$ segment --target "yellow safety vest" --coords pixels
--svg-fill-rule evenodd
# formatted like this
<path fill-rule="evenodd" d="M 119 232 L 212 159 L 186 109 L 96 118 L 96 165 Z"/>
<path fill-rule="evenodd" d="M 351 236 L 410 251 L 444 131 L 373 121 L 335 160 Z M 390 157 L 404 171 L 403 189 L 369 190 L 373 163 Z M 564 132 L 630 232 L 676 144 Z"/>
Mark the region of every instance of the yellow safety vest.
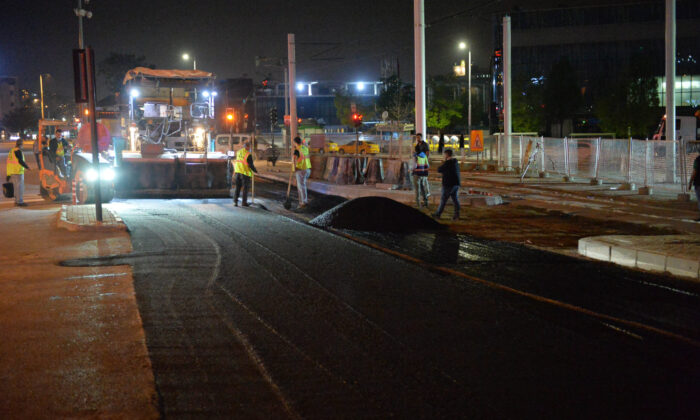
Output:
<path fill-rule="evenodd" d="M 15 154 L 15 151 L 20 150 L 20 153 L 22 153 L 22 158 L 24 161 L 24 156 L 22 151 L 18 147 L 14 147 L 10 152 L 8 156 L 6 167 L 6 172 L 7 176 L 18 174 L 24 174 L 25 169 L 19 162 Z"/>
<path fill-rule="evenodd" d="M 63 143 L 61 140 L 58 140 L 58 145 L 56 153 L 57 156 L 64 156 L 65 154 Z"/>
<path fill-rule="evenodd" d="M 247 159 L 250 154 L 245 148 L 240 148 L 236 155 L 236 159 L 234 162 L 234 173 L 240 173 L 249 177 L 252 177 L 252 172 L 249 166 L 248 167 Z"/>
<path fill-rule="evenodd" d="M 296 165 L 296 169 L 301 170 L 311 169 L 311 166 L 308 147 L 304 145 L 302 145 L 298 148 L 300 155 L 297 161 Z"/>

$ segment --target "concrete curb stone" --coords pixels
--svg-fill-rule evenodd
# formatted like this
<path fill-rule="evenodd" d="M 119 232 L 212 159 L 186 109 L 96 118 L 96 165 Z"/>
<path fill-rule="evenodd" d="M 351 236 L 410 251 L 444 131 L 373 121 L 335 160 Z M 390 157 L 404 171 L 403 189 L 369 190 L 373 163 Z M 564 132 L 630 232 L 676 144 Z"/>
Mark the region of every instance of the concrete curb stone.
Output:
<path fill-rule="evenodd" d="M 80 205 L 72 206 L 62 205 L 61 209 L 58 213 L 57 226 L 71 231 L 113 232 L 124 231 L 128 231 L 127 227 L 121 218 L 109 209 L 103 207 L 103 222 L 97 222 L 85 216 L 90 212 L 94 213 L 94 205 Z"/>
<path fill-rule="evenodd" d="M 700 235 L 669 235 L 647 236 L 611 235 L 609 236 L 589 237 L 580 239 L 578 245 L 579 254 L 594 259 L 613 263 L 628 267 L 657 272 L 665 272 L 678 276 L 700 280 Z"/>

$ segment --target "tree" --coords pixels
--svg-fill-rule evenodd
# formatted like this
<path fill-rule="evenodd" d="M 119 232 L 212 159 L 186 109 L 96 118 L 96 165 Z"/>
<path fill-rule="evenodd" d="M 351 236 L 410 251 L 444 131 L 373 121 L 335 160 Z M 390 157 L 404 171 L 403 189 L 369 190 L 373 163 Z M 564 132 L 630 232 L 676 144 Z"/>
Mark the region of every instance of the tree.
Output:
<path fill-rule="evenodd" d="M 443 99 L 435 99 L 426 116 L 426 123 L 428 127 L 437 129 L 439 134 L 442 134 L 445 129 L 453 124 L 462 117 L 462 104 L 458 101 L 451 101 Z"/>
<path fill-rule="evenodd" d="M 109 56 L 103 60 L 99 62 L 97 66 L 99 75 L 104 76 L 106 85 L 112 94 L 120 91 L 122 86 L 122 82 L 128 70 L 138 67 L 143 67 L 156 68 L 151 64 L 147 64 L 145 56 L 137 56 L 133 54 L 124 54 L 111 52 Z"/>
<path fill-rule="evenodd" d="M 538 132 L 541 130 L 544 118 L 543 91 L 542 78 L 537 79 L 518 79 L 514 80 L 512 106 L 513 110 L 512 119 L 512 124 L 514 132 Z"/>
<path fill-rule="evenodd" d="M 617 77 L 612 79 L 608 86 L 609 94 L 596 103 L 596 114 L 600 120 L 601 129 L 607 132 L 614 132 L 619 137 L 626 137 L 630 135 L 640 138 L 648 137 L 658 122 L 659 114 L 659 102 L 657 90 L 657 81 L 647 59 L 642 56 L 638 55 L 631 58 L 629 67 Z"/>
<path fill-rule="evenodd" d="M 374 113 L 373 106 L 361 102 L 361 98 L 349 95 L 343 92 L 337 92 L 334 101 L 334 103 L 336 110 L 336 115 L 342 125 L 353 126 L 351 105 L 353 102 L 356 106 L 356 109 L 358 113 L 362 114 L 365 120 L 373 119 Z"/>
<path fill-rule="evenodd" d="M 380 94 L 377 100 L 377 109 L 380 111 L 387 111 L 389 115 L 389 120 L 403 122 L 411 120 L 413 115 L 415 106 L 414 101 L 414 90 L 412 86 L 404 84 L 397 75 L 393 75 L 383 80 L 384 85 L 384 89 Z"/>
<path fill-rule="evenodd" d="M 37 126 L 39 117 L 38 111 L 33 107 L 25 105 L 21 107 L 16 108 L 10 112 L 6 113 L 2 121 L 3 125 L 10 131 L 15 132 L 19 132 L 23 138 L 25 131 Z"/>
<path fill-rule="evenodd" d="M 567 58 L 564 57 L 553 66 L 544 83 L 543 101 L 544 105 L 544 114 L 549 130 L 552 123 L 559 123 L 561 132 L 561 125 L 567 118 L 572 118 L 581 105 L 582 101 L 581 91 L 577 83 L 574 69 L 569 62 Z"/>

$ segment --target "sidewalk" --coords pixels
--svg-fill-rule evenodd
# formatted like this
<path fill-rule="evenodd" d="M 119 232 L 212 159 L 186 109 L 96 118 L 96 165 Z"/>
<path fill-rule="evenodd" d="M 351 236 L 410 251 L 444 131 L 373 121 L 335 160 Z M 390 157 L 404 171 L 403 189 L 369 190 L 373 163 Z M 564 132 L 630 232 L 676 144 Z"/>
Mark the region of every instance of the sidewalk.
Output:
<path fill-rule="evenodd" d="M 127 228 L 123 221 L 111 211 L 107 205 L 102 205 L 102 216 L 103 220 L 99 223 L 96 219 L 96 209 L 94 204 L 88 204 L 86 205 L 62 205 L 61 210 L 58 216 L 58 226 L 73 231 L 101 231 L 105 232 L 114 231 L 126 231 Z"/>
<path fill-rule="evenodd" d="M 622 242 L 616 241 L 615 252 L 609 251 L 604 260 L 641 269 L 665 272 L 698 279 L 698 265 L 700 261 L 700 246 L 691 245 L 700 238 L 700 223 L 694 221 L 698 216 L 697 204 L 692 193 L 690 202 L 677 201 L 677 192 L 657 190 L 650 196 L 641 195 L 636 191 L 621 191 L 618 184 L 590 185 L 589 180 L 582 178 L 576 182 L 565 182 L 560 178 L 525 178 L 522 184 L 518 175 L 483 171 L 462 171 L 462 197 L 466 198 L 466 192 L 471 189 L 475 193 L 487 193 L 502 197 L 509 207 L 534 208 L 546 212 L 554 212 L 598 222 L 602 225 L 617 222 L 631 226 L 626 235 L 621 235 L 627 248 L 622 252 Z M 319 193 L 337 195 L 349 199 L 371 195 L 387 197 L 409 205 L 414 205 L 414 191 L 394 190 L 367 185 L 336 185 L 325 181 L 309 179 L 308 189 Z M 276 167 L 268 167 L 263 160 L 255 163 L 262 177 L 286 183 L 289 177 L 290 162 L 278 162 Z M 580 243 L 578 249 L 581 255 L 594 258 L 586 252 L 588 244 L 610 241 L 615 236 L 603 235 L 601 241 L 582 232 L 579 236 Z M 440 189 L 439 174 L 435 173 L 436 165 L 432 165 L 430 177 L 432 195 L 430 204 L 436 207 Z M 667 236 L 651 235 L 635 235 L 636 231 L 642 233 L 657 228 L 659 232 L 685 234 L 666 240 Z M 469 215 L 477 210 L 467 200 L 462 199 L 462 215 Z M 634 251 L 639 253 L 632 264 L 628 259 L 617 257 L 619 253 L 629 255 Z M 494 206 L 483 210 L 503 217 L 501 206 Z M 679 252 L 683 253 L 681 261 L 677 261 Z M 656 261 L 663 256 L 663 264 Z M 605 251 L 596 253 L 605 256 Z M 655 259 L 648 255 L 661 256 Z"/>
<path fill-rule="evenodd" d="M 4 335 L 0 343 L 0 396 L 0 418 L 158 418 L 156 389 L 134 292 L 131 266 L 62 267 L 58 263 L 68 259 L 97 257 L 131 252 L 130 237 L 124 232 L 69 232 L 55 227 L 58 206 L 45 204 L 0 210 L 0 237 L 4 238 L 4 245 L 0 254 L 0 329 Z"/>

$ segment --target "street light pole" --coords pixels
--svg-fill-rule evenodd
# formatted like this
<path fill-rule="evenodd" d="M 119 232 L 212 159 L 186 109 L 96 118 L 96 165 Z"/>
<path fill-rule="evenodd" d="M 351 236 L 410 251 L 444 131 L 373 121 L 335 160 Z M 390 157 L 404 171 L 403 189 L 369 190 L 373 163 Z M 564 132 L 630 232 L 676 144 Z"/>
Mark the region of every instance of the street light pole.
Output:
<path fill-rule="evenodd" d="M 40 99 L 41 105 L 41 119 L 44 119 L 44 101 L 43 82 L 43 74 L 40 74 L 40 93 L 41 101 Z"/>
<path fill-rule="evenodd" d="M 424 0 L 414 0 L 414 56 L 415 90 L 415 129 L 416 133 L 420 133 L 427 139 L 425 114 L 426 110 L 425 91 L 425 27 Z"/>
<path fill-rule="evenodd" d="M 471 53 L 471 49 L 469 49 L 468 56 L 468 114 L 468 133 L 471 137 L 472 120 L 472 111 L 471 90 L 471 81 L 472 77 L 471 73 L 472 65 Z"/>

